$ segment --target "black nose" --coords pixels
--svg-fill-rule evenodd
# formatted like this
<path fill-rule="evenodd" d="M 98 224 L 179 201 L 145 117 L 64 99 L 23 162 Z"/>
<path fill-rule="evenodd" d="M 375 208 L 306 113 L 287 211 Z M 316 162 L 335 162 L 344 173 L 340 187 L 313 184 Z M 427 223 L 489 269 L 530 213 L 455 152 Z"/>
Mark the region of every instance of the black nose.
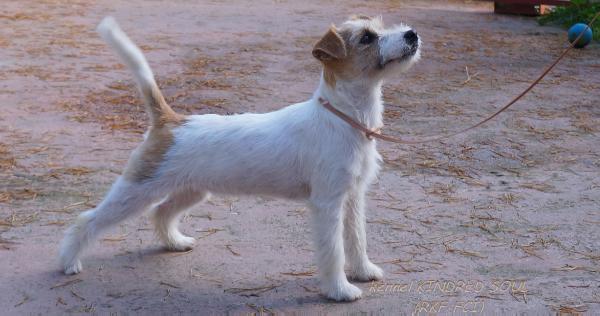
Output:
<path fill-rule="evenodd" d="M 404 33 L 404 37 L 408 45 L 413 45 L 418 42 L 418 37 L 417 33 L 412 30 L 410 30 Z"/>

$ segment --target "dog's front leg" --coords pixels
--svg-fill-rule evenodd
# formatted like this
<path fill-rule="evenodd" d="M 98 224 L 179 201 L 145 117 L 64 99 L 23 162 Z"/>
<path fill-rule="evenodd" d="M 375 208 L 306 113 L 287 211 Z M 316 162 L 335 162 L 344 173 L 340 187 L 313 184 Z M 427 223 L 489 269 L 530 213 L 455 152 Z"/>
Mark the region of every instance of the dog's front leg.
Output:
<path fill-rule="evenodd" d="M 311 198 L 311 203 L 314 213 L 313 217 L 316 242 L 316 256 L 321 285 L 321 290 L 324 295 L 331 299 L 338 301 L 352 301 L 361 297 L 362 291 L 357 287 L 348 282 L 344 270 L 345 257 L 343 239 L 343 207 L 346 194 L 340 194 L 337 196 L 330 196 L 327 194 L 319 193 Z"/>
<path fill-rule="evenodd" d="M 366 281 L 379 280 L 383 278 L 383 270 L 371 262 L 368 257 L 366 249 L 367 247 L 366 235 L 365 198 L 365 190 L 355 190 L 347 197 L 345 205 L 344 230 L 344 242 L 349 268 L 348 277 L 355 280 L 362 281 Z"/>

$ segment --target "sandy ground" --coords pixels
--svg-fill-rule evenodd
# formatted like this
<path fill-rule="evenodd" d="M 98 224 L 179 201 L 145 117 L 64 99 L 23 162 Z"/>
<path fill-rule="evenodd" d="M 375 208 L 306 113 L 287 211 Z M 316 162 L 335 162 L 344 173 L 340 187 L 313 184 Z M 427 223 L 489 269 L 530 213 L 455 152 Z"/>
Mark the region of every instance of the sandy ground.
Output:
<path fill-rule="evenodd" d="M 352 13 L 382 14 L 387 24 L 407 22 L 424 38 L 422 61 L 407 74 L 390 79 L 385 88 L 386 130 L 399 135 L 421 136 L 458 129 L 478 120 L 518 93 L 565 45 L 565 31 L 537 25 L 532 18 L 492 15 L 489 3 L 378 1 L 226 1 L 43 1 L 5 1 L 0 11 L 0 279 L 0 314 L 128 313 L 132 314 L 294 312 L 415 314 L 461 312 L 546 314 L 560 312 L 600 314 L 600 178 L 600 45 L 572 52 L 530 95 L 492 123 L 472 133 L 443 142 L 414 146 L 379 143 L 386 165 L 369 194 L 368 237 L 370 256 L 386 270 L 386 281 L 377 284 L 361 283 L 365 298 L 353 303 L 340 304 L 327 301 L 317 293 L 307 209 L 302 204 L 259 197 L 219 198 L 193 208 L 183 222 L 182 230 L 200 239 L 194 251 L 177 254 L 165 252 L 155 238 L 147 216 L 131 220 L 106 234 L 84 257 L 83 274 L 64 277 L 57 265 L 57 245 L 66 226 L 82 211 L 97 204 L 121 170 L 131 149 L 140 141 L 146 122 L 129 73 L 93 31 L 101 17 L 112 14 L 145 52 L 169 101 L 178 112 L 193 113 L 265 112 L 309 98 L 318 81 L 319 65 L 310 55 L 311 45 L 331 22 L 340 22 Z"/>

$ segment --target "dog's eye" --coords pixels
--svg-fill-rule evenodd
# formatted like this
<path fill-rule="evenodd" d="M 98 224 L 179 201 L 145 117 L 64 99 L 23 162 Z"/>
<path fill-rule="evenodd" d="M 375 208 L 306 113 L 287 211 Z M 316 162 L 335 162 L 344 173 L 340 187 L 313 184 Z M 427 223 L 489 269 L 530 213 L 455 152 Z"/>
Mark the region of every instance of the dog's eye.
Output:
<path fill-rule="evenodd" d="M 366 45 L 371 44 L 376 38 L 377 40 L 377 34 L 374 33 L 370 31 L 366 31 L 363 35 L 360 40 L 360 44 L 362 44 Z"/>

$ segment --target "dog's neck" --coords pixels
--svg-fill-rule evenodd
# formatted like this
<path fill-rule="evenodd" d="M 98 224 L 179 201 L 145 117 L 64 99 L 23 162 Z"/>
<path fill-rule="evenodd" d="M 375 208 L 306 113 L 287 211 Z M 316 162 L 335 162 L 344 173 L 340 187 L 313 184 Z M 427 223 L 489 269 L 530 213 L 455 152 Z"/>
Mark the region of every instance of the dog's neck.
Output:
<path fill-rule="evenodd" d="M 338 80 L 333 87 L 327 83 L 322 74 L 319 86 L 314 96 L 316 101 L 320 97 L 330 102 L 335 108 L 351 117 L 357 122 L 370 129 L 382 128 L 383 124 L 382 118 L 384 109 L 381 95 L 382 81 L 373 82 L 369 83 L 365 82 L 349 82 Z"/>

